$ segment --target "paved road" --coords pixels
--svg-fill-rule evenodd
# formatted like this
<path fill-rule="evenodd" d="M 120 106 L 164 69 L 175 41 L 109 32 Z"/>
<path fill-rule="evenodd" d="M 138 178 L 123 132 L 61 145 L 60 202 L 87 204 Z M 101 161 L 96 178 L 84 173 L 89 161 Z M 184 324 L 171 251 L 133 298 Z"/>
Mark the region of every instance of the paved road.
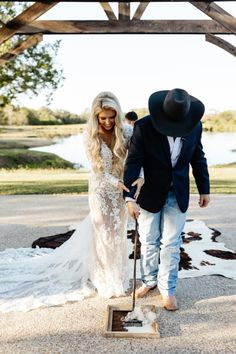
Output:
<path fill-rule="evenodd" d="M 155 303 L 158 307 L 158 319 L 161 330 L 161 340 L 133 339 L 107 339 L 103 337 L 107 304 L 130 304 L 130 297 L 125 297 L 116 299 L 104 300 L 97 298 L 88 299 L 81 302 L 69 304 L 59 307 L 54 307 L 36 310 L 25 313 L 14 313 L 2 314 L 0 318 L 0 353 L 8 354 L 48 353 L 95 353 L 99 354 L 106 353 L 122 354 L 127 353 L 153 354 L 162 353 L 180 354 L 211 353 L 236 353 L 236 281 L 218 276 L 203 277 L 179 280 L 177 293 L 181 309 L 175 313 L 169 313 L 162 309 L 157 292 L 140 302 Z M 50 235 L 67 230 L 68 225 L 78 223 L 88 212 L 87 196 L 47 195 L 37 196 L 0 196 L 0 248 L 29 246 L 36 237 Z M 211 205 L 206 209 L 198 209 L 196 196 L 191 197 L 190 209 L 188 217 L 204 220 L 208 226 L 218 229 L 222 232 L 221 241 L 225 242 L 228 248 L 236 251 L 236 195 L 212 195 Z"/>

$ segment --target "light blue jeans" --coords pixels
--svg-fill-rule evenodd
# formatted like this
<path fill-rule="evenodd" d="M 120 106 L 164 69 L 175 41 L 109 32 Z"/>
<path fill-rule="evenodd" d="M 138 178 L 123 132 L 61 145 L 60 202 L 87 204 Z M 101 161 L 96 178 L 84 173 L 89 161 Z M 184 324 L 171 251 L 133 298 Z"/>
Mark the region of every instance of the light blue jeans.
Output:
<path fill-rule="evenodd" d="M 157 213 L 151 213 L 141 208 L 138 220 L 139 224 L 139 231 L 141 246 L 141 273 L 143 285 L 147 287 L 152 287 L 157 284 L 161 294 L 165 296 L 170 296 L 175 294 L 178 275 L 178 269 L 180 257 L 180 248 L 182 241 L 181 233 L 185 225 L 186 213 L 182 213 L 178 206 L 173 189 L 171 189 L 168 194 L 166 201 L 162 209 Z"/>

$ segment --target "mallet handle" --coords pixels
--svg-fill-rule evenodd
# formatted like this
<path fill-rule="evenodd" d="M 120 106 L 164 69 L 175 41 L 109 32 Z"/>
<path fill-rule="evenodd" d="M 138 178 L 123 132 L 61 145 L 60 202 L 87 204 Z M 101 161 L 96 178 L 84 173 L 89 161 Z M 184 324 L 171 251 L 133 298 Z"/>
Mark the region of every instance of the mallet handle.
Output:
<path fill-rule="evenodd" d="M 138 231 L 138 223 L 136 218 L 135 220 L 135 234 L 134 251 L 134 262 L 133 273 L 132 296 L 133 294 L 132 301 L 132 311 L 134 310 L 135 306 L 135 299 L 136 281 L 136 265 L 137 249 Z"/>

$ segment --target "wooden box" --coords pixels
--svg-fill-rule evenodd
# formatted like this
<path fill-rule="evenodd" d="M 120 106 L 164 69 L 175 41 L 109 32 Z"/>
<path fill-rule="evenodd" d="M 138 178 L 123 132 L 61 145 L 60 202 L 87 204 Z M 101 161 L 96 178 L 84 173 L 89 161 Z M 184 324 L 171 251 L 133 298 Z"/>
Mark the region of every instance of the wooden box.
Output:
<path fill-rule="evenodd" d="M 158 323 L 155 320 L 148 328 L 140 327 L 128 327 L 128 331 L 122 327 L 122 320 L 128 313 L 132 311 L 131 309 L 123 306 L 108 306 L 107 311 L 107 322 L 105 328 L 105 336 L 107 337 L 132 338 L 136 337 L 141 338 L 156 338 L 156 339 L 160 338 L 159 327 Z M 150 308 L 150 311 L 156 312 L 156 307 L 153 305 L 144 305 L 140 307 Z"/>

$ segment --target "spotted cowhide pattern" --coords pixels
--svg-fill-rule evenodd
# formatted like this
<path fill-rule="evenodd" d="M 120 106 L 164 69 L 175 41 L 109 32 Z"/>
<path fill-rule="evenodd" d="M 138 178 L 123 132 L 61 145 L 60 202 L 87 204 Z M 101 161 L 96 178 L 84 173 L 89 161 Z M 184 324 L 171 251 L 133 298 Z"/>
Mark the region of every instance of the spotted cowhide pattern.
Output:
<path fill-rule="evenodd" d="M 207 227 L 204 222 L 197 220 L 187 220 L 182 235 L 183 243 L 181 249 L 181 257 L 179 267 L 179 277 L 182 278 L 195 277 L 205 275 L 221 275 L 236 280 L 236 253 L 226 248 L 222 242 L 220 242 L 220 232 L 214 229 Z M 74 230 L 69 231 L 69 232 L 46 237 L 42 237 L 33 242 L 32 247 L 42 247 L 55 248 L 59 246 L 70 238 L 74 231 Z M 128 240 L 127 245 L 129 257 L 129 274 L 130 280 L 133 276 L 134 236 L 135 232 L 133 229 L 133 222 L 128 223 L 128 229 L 127 236 Z M 140 243 L 138 239 L 137 256 L 137 278 L 140 278 Z"/>
<path fill-rule="evenodd" d="M 197 220 L 187 220 L 182 235 L 183 243 L 181 249 L 181 257 L 179 267 L 179 278 L 195 277 L 205 275 L 221 275 L 236 280 L 236 253 L 226 248 L 224 244 L 220 240 L 221 233 L 214 229 L 207 227 L 203 221 Z M 133 259 L 134 254 L 133 250 L 134 236 L 134 230 L 129 230 L 127 236 L 130 241 L 128 244 L 130 277 L 132 277 Z M 139 266 L 140 252 L 140 243 L 138 240 L 137 249 L 137 278 L 140 278 Z"/>

